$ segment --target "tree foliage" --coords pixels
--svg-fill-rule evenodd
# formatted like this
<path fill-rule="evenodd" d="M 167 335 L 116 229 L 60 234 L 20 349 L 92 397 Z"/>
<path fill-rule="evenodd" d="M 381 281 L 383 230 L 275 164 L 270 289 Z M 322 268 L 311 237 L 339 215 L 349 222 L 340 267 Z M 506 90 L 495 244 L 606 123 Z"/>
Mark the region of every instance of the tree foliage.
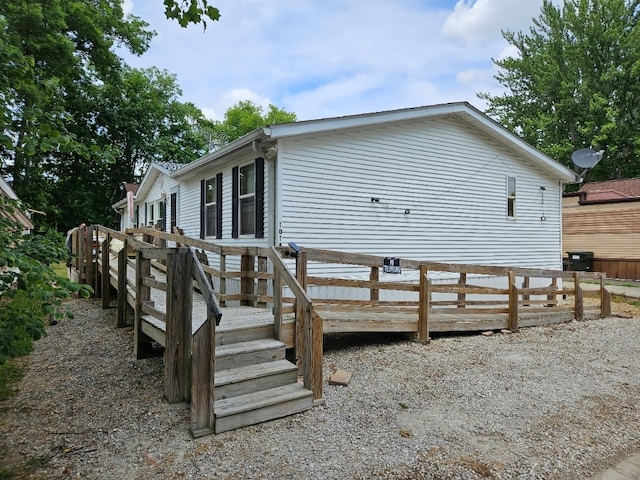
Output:
<path fill-rule="evenodd" d="M 225 112 L 224 121 L 218 122 L 214 125 L 214 129 L 217 134 L 217 138 L 221 138 L 228 143 L 258 128 L 273 124 L 294 122 L 298 119 L 295 113 L 289 112 L 270 104 L 265 114 L 263 108 L 250 100 L 243 100 L 231 107 Z"/>
<path fill-rule="evenodd" d="M 167 18 L 177 20 L 182 27 L 186 27 L 191 23 L 195 24 L 202 23 L 205 29 L 207 25 L 207 18 L 213 21 L 217 21 L 220 17 L 220 13 L 218 9 L 210 5 L 207 0 L 164 0 L 165 10 L 165 14 Z"/>
<path fill-rule="evenodd" d="M 562 6 L 554 6 L 550 0 L 544 0 L 540 15 L 535 19 L 528 33 L 503 32 L 503 36 L 518 52 L 517 56 L 493 61 L 499 70 L 495 78 L 507 91 L 497 97 L 485 93 L 478 95 L 489 103 L 487 112 L 507 127 L 544 152 L 570 166 L 571 153 L 577 149 L 587 147 L 605 151 L 604 159 L 591 172 L 591 180 L 602 180 L 640 175 L 640 163 L 637 159 L 640 149 L 640 117 L 637 112 L 640 101 L 640 84 L 637 80 L 640 69 L 640 0 L 566 0 Z"/>
<path fill-rule="evenodd" d="M 45 236 L 21 235 L 22 226 L 7 215 L 0 215 L 0 365 L 9 358 L 24 355 L 31 351 L 33 341 L 45 334 L 45 319 L 50 316 L 54 318 L 72 317 L 71 313 L 62 306 L 63 300 L 73 294 L 88 296 L 91 290 L 89 286 L 81 286 L 57 275 L 49 264 L 65 260 L 67 255 L 61 235 L 52 230 Z M 9 215 L 14 209 L 22 208 L 19 203 L 4 196 L 0 196 L 0 211 Z"/>
<path fill-rule="evenodd" d="M 114 217 L 110 205 L 118 200 L 122 183 L 135 181 L 146 164 L 155 159 L 187 162 L 207 152 L 213 126 L 194 105 L 178 100 L 182 93 L 174 75 L 157 69 L 136 70 L 128 67 L 112 48 L 118 44 L 139 55 L 145 52 L 154 33 L 143 20 L 123 13 L 121 0 L 4 0 L 0 5 L 0 142 L 1 174 L 5 175 L 20 198 L 32 207 L 47 215 L 36 220 L 63 231 L 81 222 L 111 224 Z"/>

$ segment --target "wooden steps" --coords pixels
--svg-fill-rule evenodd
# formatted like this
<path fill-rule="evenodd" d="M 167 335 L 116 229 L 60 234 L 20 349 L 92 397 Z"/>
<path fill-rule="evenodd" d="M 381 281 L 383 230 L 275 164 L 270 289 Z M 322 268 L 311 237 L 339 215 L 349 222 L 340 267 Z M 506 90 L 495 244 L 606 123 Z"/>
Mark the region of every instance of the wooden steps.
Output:
<path fill-rule="evenodd" d="M 298 382 L 297 366 L 285 359 L 285 344 L 272 338 L 255 338 L 255 331 L 247 336 L 252 340 L 221 344 L 216 347 L 215 400 L 214 404 L 215 424 L 215 433 L 219 433 L 301 412 L 310 409 L 313 405 L 313 393 Z M 228 341 L 231 337 L 227 336 L 224 340 Z"/>
<path fill-rule="evenodd" d="M 234 397 L 218 400 L 213 404 L 216 418 L 215 433 L 219 433 L 305 411 L 313 406 L 312 392 L 297 383 Z"/>

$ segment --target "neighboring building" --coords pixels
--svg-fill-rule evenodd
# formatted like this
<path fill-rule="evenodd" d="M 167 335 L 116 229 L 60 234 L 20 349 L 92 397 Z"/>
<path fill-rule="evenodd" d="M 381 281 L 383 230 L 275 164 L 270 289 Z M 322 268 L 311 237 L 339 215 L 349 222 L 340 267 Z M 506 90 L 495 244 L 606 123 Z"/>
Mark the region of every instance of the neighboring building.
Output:
<path fill-rule="evenodd" d="M 16 222 L 17 222 L 23 226 L 23 233 L 27 234 L 34 230 L 34 226 L 31 221 L 29 211 L 14 210 L 11 212 L 3 209 L 0 213 L 4 217 Z M 9 184 L 0 176 L 0 195 L 15 200 L 19 199 Z"/>
<path fill-rule="evenodd" d="M 268 246 L 294 242 L 299 245 L 374 255 L 459 263 L 562 269 L 562 224 L 561 207 L 564 184 L 577 181 L 575 173 L 543 154 L 466 102 L 274 125 L 256 130 L 218 150 L 180 168 L 169 168 L 166 164 L 152 163 L 133 200 L 134 224 L 159 225 L 169 232 L 174 224 L 185 230 L 183 234 L 225 245 Z"/>
<path fill-rule="evenodd" d="M 565 252 L 586 252 L 593 253 L 593 270 L 605 272 L 608 278 L 640 279 L 640 178 L 587 183 L 577 192 L 565 195 L 563 201 L 563 242 Z"/>

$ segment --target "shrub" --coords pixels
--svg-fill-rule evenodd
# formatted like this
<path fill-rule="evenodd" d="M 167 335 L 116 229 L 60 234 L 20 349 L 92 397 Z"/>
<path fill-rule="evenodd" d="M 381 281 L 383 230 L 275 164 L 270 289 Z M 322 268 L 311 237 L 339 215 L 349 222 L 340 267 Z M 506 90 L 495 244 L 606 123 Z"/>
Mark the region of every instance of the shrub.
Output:
<path fill-rule="evenodd" d="M 12 219 L 12 213 L 20 207 L 18 202 L 0 195 L 0 210 L 5 214 L 0 216 L 0 365 L 9 358 L 24 355 L 31 351 L 33 341 L 42 337 L 46 332 L 46 319 L 53 318 L 74 317 L 68 309 L 61 308 L 63 300 L 73 294 L 85 297 L 91 293 L 90 287 L 80 285 L 56 274 L 50 264 L 66 260 L 67 253 L 62 235 L 52 230 L 43 235 L 22 235 L 22 225 Z"/>

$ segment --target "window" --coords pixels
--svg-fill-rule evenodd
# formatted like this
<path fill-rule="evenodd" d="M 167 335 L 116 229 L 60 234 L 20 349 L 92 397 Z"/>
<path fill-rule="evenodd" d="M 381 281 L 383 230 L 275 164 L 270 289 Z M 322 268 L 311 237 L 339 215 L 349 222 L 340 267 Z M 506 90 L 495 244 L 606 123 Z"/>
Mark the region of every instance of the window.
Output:
<path fill-rule="evenodd" d="M 265 168 L 264 159 L 259 156 L 253 163 L 238 167 L 232 167 L 232 214 L 231 237 L 236 239 L 240 236 L 253 235 L 257 238 L 264 238 L 264 193 L 265 189 L 264 182 L 264 174 Z"/>
<path fill-rule="evenodd" d="M 516 177 L 507 176 L 507 218 L 515 219 L 516 213 Z"/>
<path fill-rule="evenodd" d="M 215 178 L 205 180 L 205 207 L 206 211 L 205 218 L 206 216 L 205 227 L 205 236 L 216 236 L 217 218 L 217 187 Z"/>
<path fill-rule="evenodd" d="M 214 237 L 218 239 L 222 239 L 222 181 L 223 177 L 222 173 L 218 173 L 215 177 L 201 180 L 200 213 L 200 238 Z"/>
<path fill-rule="evenodd" d="M 240 235 L 251 235 L 255 234 L 255 166 L 254 163 L 240 167 L 239 178 L 239 215 Z"/>
<path fill-rule="evenodd" d="M 165 229 L 165 222 L 166 206 L 166 202 L 162 201 L 161 200 L 158 204 L 158 220 L 157 224 L 159 225 L 160 230 L 164 231 Z"/>

